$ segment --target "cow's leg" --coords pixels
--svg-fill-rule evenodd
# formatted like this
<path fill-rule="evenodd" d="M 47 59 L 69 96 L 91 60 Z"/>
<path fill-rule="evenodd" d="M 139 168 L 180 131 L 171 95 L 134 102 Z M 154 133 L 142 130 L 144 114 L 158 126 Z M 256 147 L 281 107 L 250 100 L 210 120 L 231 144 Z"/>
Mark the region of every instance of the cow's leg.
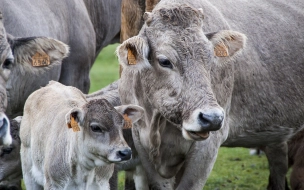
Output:
<path fill-rule="evenodd" d="M 295 156 L 294 163 L 292 167 L 292 171 L 290 177 L 290 183 L 292 190 L 303 190 L 304 188 L 304 164 L 303 151 L 301 150 L 300 152 L 299 150 Z"/>
<path fill-rule="evenodd" d="M 216 160 L 218 152 L 221 142 L 219 138 L 213 136 L 214 138 L 210 137 L 206 140 L 201 143 L 193 145 L 188 153 L 185 163 L 183 167 L 184 171 L 182 175 L 177 175 L 177 179 L 176 183 L 177 187 L 176 190 L 201 190 L 206 182 Z"/>
<path fill-rule="evenodd" d="M 123 189 L 128 190 L 136 190 L 135 183 L 133 179 L 133 175 L 135 178 L 134 174 L 135 176 L 135 171 L 125 171 L 125 188 Z M 139 186 L 137 189 L 141 189 Z"/>
<path fill-rule="evenodd" d="M 287 173 L 288 169 L 287 144 L 285 141 L 284 143 L 274 144 L 267 145 L 264 149 L 266 156 L 268 160 L 270 173 L 269 179 L 269 183 L 267 189 L 270 190 L 283 190 L 286 188 L 285 181 L 285 177 Z"/>
<path fill-rule="evenodd" d="M 35 190 L 43 190 L 43 187 L 39 185 L 33 177 L 32 172 L 32 162 L 31 153 L 29 148 L 25 148 L 21 143 L 21 148 L 20 155 L 22 159 L 22 167 L 23 177 L 24 183 L 26 187 L 26 189 Z"/>

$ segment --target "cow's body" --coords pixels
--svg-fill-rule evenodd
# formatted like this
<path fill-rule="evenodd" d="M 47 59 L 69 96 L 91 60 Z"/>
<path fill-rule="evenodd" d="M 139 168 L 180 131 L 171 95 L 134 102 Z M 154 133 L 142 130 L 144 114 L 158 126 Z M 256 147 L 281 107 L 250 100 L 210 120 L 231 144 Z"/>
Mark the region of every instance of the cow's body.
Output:
<path fill-rule="evenodd" d="M 109 185 L 108 181 L 112 174 L 114 167 L 112 163 L 124 161 L 129 159 L 131 151 L 122 137 L 122 126 L 124 122 L 123 118 L 120 114 L 131 114 L 130 118 L 134 121 L 141 117 L 143 110 L 137 106 L 125 107 L 120 107 L 116 108 L 119 112 L 115 110 L 113 106 L 103 99 L 87 101 L 84 95 L 81 91 L 73 87 L 68 87 L 58 83 L 52 82 L 51 84 L 34 92 L 28 99 L 25 105 L 25 112 L 21 124 L 20 133 L 21 143 L 21 155 L 23 176 L 27 189 L 60 189 L 109 189 Z M 75 121 L 80 131 L 73 132 L 75 125 Z M 68 126 L 74 128 L 69 130 Z"/>
<path fill-rule="evenodd" d="M 137 188 L 148 188 L 145 184 L 158 189 L 201 189 L 206 181 L 215 161 L 218 149 L 221 145 L 235 147 L 252 147 L 267 145 L 265 151 L 270 163 L 270 172 L 275 175 L 270 179 L 274 183 L 273 189 L 284 189 L 284 177 L 287 171 L 286 140 L 303 126 L 304 122 L 304 102 L 304 90 L 303 86 L 304 59 L 303 12 L 304 4 L 300 1 L 287 2 L 283 1 L 256 1 L 252 2 L 238 1 L 206 1 L 202 0 L 190 1 L 170 1 L 162 0 L 151 13 L 145 15 L 145 23 L 139 35 L 128 40 L 119 47 L 118 54 L 123 70 L 119 88 L 122 104 L 136 104 L 145 108 L 146 118 L 138 122 L 132 130 L 136 148 L 140 156 L 143 167 L 137 167 L 137 174 L 148 174 L 138 176 Z M 240 31 L 248 37 L 246 47 L 241 54 L 234 56 L 243 46 L 245 38 L 242 34 L 227 30 Z M 226 118 L 222 118 L 222 108 Z M 202 8 L 203 14 L 200 10 L 196 8 Z"/>
<path fill-rule="evenodd" d="M 52 79 L 67 85 L 75 86 L 87 94 L 90 86 L 89 71 L 96 57 L 102 48 L 110 43 L 119 42 L 121 0 L 108 1 L 76 0 L 61 1 L 59 0 L 52 1 L 40 0 L 22 0 L 17 2 L 13 2 L 8 0 L 0 1 L 0 9 L 3 13 L 4 17 L 4 25 L 8 33 L 17 37 L 42 36 L 46 36 L 60 40 L 67 44 L 71 47 L 71 51 L 70 56 L 66 59 L 61 67 L 51 71 L 57 73 L 57 77 Z M 22 110 L 26 99 L 30 94 L 37 89 L 37 86 L 45 86 L 48 81 L 42 84 L 38 84 L 41 78 L 34 80 L 34 82 L 30 82 L 33 86 L 28 86 L 28 80 L 31 80 L 29 76 L 22 78 L 22 85 L 16 85 L 16 81 L 12 80 L 8 81 L 7 88 L 9 96 L 7 114 L 12 117 L 22 114 Z M 12 75 L 19 75 L 21 74 L 13 70 Z"/>

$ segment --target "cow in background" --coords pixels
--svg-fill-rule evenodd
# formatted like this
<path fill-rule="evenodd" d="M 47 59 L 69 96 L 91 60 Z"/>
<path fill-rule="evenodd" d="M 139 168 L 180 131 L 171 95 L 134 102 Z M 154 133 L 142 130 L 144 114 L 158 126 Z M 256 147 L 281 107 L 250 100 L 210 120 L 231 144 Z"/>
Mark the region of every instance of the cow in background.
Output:
<path fill-rule="evenodd" d="M 54 0 L 50 1 L 46 0 L 23 0 L 16 2 L 8 0 L 2 0 L 0 3 L 0 10 L 2 10 L 4 17 L 4 25 L 8 33 L 16 37 L 47 36 L 59 40 L 67 44 L 71 47 L 69 57 L 65 58 L 60 68 L 59 73 L 58 81 L 66 85 L 70 85 L 79 88 L 82 92 L 87 93 L 90 86 L 89 71 L 101 49 L 111 43 L 119 42 L 120 30 L 121 8 L 121 0 L 113 0 L 109 1 L 97 0 L 66 0 L 68 1 Z M 10 79 L 7 84 L 7 90 L 9 95 L 8 102 L 7 115 L 12 118 L 22 114 L 24 104 L 26 99 L 31 93 L 37 89 L 35 86 L 28 85 L 25 79 L 20 87 L 16 87 L 15 81 Z M 12 75 L 18 75 L 19 73 L 12 71 Z M 35 80 L 34 85 L 42 78 Z M 40 86 L 45 86 L 46 84 Z"/>

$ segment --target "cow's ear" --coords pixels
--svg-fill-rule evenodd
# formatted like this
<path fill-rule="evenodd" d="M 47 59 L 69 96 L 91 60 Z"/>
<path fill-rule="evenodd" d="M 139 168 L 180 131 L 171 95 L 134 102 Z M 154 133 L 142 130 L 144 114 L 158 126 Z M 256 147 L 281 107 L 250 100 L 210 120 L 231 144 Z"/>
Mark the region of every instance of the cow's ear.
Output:
<path fill-rule="evenodd" d="M 124 126 L 123 127 L 124 129 L 133 127 L 131 126 L 133 125 L 131 124 L 136 122 L 143 117 L 144 111 L 144 109 L 142 107 L 134 105 L 121 105 L 123 106 L 118 106 L 114 108 L 119 112 L 119 113 L 123 115 L 125 122 Z"/>
<path fill-rule="evenodd" d="M 147 42 L 143 37 L 135 36 L 131 38 L 130 38 L 122 43 L 116 50 L 119 61 L 119 62 L 124 69 L 126 68 L 135 69 L 140 69 L 146 67 L 150 67 L 150 65 L 148 61 L 149 47 Z"/>
<path fill-rule="evenodd" d="M 72 109 L 67 113 L 65 117 L 66 123 L 68 127 L 68 128 L 72 128 L 74 132 L 80 131 L 80 127 L 83 122 L 84 118 L 84 114 L 83 110 L 82 110 L 78 108 L 74 108 Z"/>
<path fill-rule="evenodd" d="M 8 40 L 11 46 L 15 60 L 15 63 L 22 64 L 32 65 L 33 67 L 37 67 L 53 65 L 61 64 L 63 58 L 67 57 L 69 52 L 69 47 L 62 42 L 51 38 L 43 37 L 37 37 L 19 38 L 15 38 L 8 34 Z"/>
<path fill-rule="evenodd" d="M 218 57 L 232 57 L 242 49 L 243 49 L 246 43 L 246 39 L 247 39 L 245 35 L 239 32 L 228 30 L 222 30 L 218 32 L 206 34 L 207 38 L 211 41 L 214 47 L 214 55 Z"/>

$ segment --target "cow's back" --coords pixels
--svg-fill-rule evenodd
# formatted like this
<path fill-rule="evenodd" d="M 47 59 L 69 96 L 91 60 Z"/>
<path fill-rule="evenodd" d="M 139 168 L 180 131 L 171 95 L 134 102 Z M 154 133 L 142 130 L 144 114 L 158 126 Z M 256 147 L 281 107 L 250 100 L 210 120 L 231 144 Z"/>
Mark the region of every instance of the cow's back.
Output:
<path fill-rule="evenodd" d="M 20 131 L 20 136 L 23 146 L 27 147 L 31 146 L 32 148 L 38 144 L 34 144 L 36 139 L 38 141 L 40 136 L 47 137 L 42 142 L 46 144 L 48 143 L 48 139 L 53 140 L 50 138 L 56 138 L 58 133 L 63 132 L 61 133 L 65 135 L 67 127 L 65 123 L 65 116 L 68 112 L 68 111 L 74 107 L 78 107 L 82 105 L 86 102 L 85 98 L 81 92 L 77 89 L 73 87 L 67 87 L 57 82 L 52 82 L 47 86 L 42 88 L 36 91 L 30 95 L 26 102 L 24 110 L 24 116 L 22 120 Z M 44 148 L 44 145 L 39 144 L 38 148 Z"/>
<path fill-rule="evenodd" d="M 303 13 L 304 5 L 300 0 L 290 1 L 278 0 L 264 1 L 260 0 L 247 2 L 243 1 L 224 1 L 216 0 L 210 2 L 220 11 L 231 30 L 235 30 L 243 33 L 247 36 L 248 40 L 241 56 L 236 59 L 234 78 L 234 87 L 232 98 L 230 116 L 230 129 L 236 130 L 230 134 L 231 139 L 240 138 L 231 134 L 237 134 L 241 131 L 257 127 L 250 135 L 254 135 L 267 130 L 266 136 L 259 136 L 259 141 L 253 138 L 253 142 L 246 141 L 247 136 L 239 142 L 225 142 L 231 146 L 255 146 L 258 141 L 263 145 L 268 142 L 282 141 L 290 136 L 294 128 L 300 128 L 304 121 L 304 107 L 298 106 L 304 104 L 304 93 L 302 73 L 304 72 L 304 59 L 303 55 L 304 49 L 304 37 L 303 33 L 304 27 L 304 15 Z M 213 15 L 206 15 L 207 26 L 211 25 L 214 27 L 206 27 L 204 32 L 214 32 L 223 28 L 220 26 L 216 29 L 212 24 Z"/>

